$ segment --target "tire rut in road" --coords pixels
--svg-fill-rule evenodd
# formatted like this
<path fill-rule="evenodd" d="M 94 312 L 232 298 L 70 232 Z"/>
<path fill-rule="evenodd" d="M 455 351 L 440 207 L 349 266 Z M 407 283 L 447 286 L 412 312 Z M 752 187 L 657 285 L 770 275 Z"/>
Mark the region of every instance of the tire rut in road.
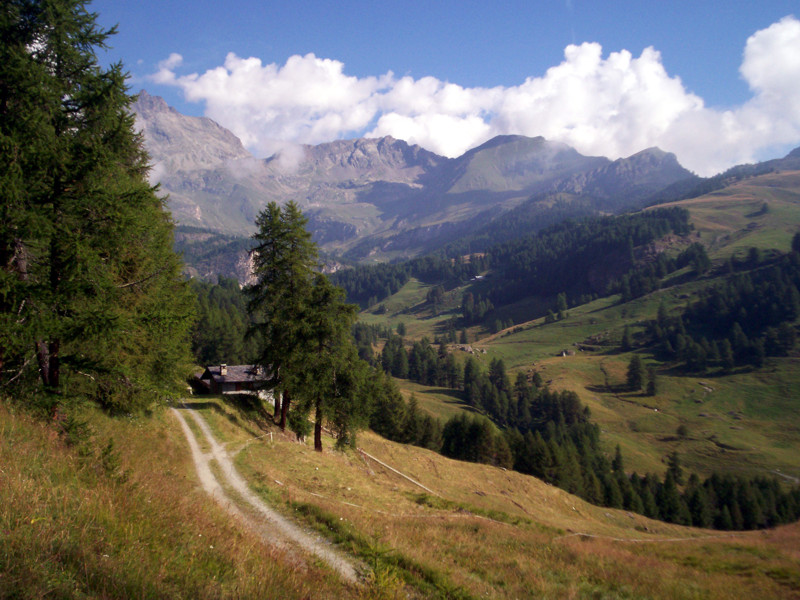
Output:
<path fill-rule="evenodd" d="M 195 466 L 203 489 L 224 509 L 230 514 L 244 521 L 246 525 L 259 534 L 264 541 L 275 546 L 286 548 L 287 541 L 318 557 L 336 571 L 345 580 L 355 584 L 359 580 L 356 568 L 353 563 L 331 547 L 327 541 L 315 538 L 266 504 L 249 487 L 244 479 L 236 469 L 230 456 L 213 435 L 205 419 L 194 410 L 184 406 L 184 409 L 171 408 L 180 423 L 189 444 Z M 212 460 L 216 462 L 227 486 L 238 494 L 258 515 L 258 519 L 243 511 L 227 493 L 209 465 Z M 202 451 L 196 437 L 183 416 L 182 411 L 187 411 L 202 432 L 211 449 L 207 454 Z"/>

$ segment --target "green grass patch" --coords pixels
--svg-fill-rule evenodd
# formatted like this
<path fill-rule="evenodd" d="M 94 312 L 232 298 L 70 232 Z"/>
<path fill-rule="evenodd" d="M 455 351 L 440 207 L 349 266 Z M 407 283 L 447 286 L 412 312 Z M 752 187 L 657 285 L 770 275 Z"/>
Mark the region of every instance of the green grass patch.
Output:
<path fill-rule="evenodd" d="M 395 379 L 406 400 L 413 394 L 417 399 L 419 407 L 430 415 L 439 419 L 444 423 L 452 417 L 463 412 L 474 413 L 475 409 L 464 402 L 463 392 L 451 389 L 427 386 L 404 379 Z"/>
<path fill-rule="evenodd" d="M 413 587 L 428 598 L 437 598 L 457 600 L 470 600 L 473 596 L 451 583 L 442 573 L 403 556 L 395 551 L 382 547 L 377 540 L 364 537 L 353 528 L 338 517 L 313 504 L 293 501 L 290 506 L 306 523 L 336 543 L 349 547 L 353 553 L 369 563 L 373 570 L 384 571 L 389 568 L 395 572 L 409 585 Z"/>

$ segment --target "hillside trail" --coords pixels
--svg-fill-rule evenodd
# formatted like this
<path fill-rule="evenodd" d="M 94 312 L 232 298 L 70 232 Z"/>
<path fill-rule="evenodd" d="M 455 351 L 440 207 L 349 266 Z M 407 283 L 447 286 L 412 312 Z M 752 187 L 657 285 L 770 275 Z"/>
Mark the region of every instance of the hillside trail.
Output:
<path fill-rule="evenodd" d="M 286 549 L 296 546 L 320 559 L 337 572 L 346 581 L 357 584 L 359 580 L 356 564 L 338 552 L 325 540 L 312 536 L 262 501 L 250 488 L 234 466 L 231 456 L 215 438 L 203 416 L 196 411 L 184 405 L 182 409 L 171 409 L 180 423 L 191 450 L 192 457 L 203 489 L 228 513 L 244 522 L 248 528 L 256 533 L 268 544 Z M 210 448 L 210 452 L 204 454 L 194 433 L 181 412 L 188 412 L 203 434 Z M 222 483 L 211 469 L 211 461 L 216 461 L 219 472 L 228 488 L 234 491 L 251 510 L 244 511 L 226 491 Z"/>

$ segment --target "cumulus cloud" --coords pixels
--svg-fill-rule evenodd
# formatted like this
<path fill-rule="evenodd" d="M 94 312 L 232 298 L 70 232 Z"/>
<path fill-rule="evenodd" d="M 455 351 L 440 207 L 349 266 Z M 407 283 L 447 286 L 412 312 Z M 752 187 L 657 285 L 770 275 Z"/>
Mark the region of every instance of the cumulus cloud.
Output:
<path fill-rule="evenodd" d="M 666 73 L 659 51 L 648 47 L 637 58 L 625 49 L 603 56 L 603 49 L 597 42 L 566 46 L 563 61 L 537 77 L 530 77 L 515 87 L 467 88 L 431 77 L 396 77 L 391 73 L 362 78 L 346 75 L 343 63 L 310 55 L 290 57 L 284 65 L 263 64 L 261 60 L 228 54 L 223 65 L 199 74 L 177 75 L 183 57 L 175 53 L 161 63 L 152 78 L 156 83 L 180 87 L 188 101 L 205 102 L 205 114 L 233 131 L 255 153 L 265 157 L 285 149 L 288 143 L 320 143 L 342 137 L 391 135 L 447 156 L 456 156 L 498 134 L 538 135 L 570 144 L 582 153 L 615 157 L 627 156 L 653 145 L 675 153 L 686 167 L 707 176 L 734 164 L 753 160 L 763 148 L 800 142 L 800 20 L 788 17 L 751 36 L 746 42 L 740 72 L 753 93 L 750 101 L 725 111 L 706 107 L 702 99 L 686 89 L 679 77 Z"/>

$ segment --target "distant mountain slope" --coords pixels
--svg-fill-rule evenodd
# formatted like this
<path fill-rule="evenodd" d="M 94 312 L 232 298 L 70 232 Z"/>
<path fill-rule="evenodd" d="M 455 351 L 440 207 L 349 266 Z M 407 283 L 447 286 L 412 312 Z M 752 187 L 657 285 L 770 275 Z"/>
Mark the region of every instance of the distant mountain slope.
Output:
<path fill-rule="evenodd" d="M 609 163 L 608 159 L 600 157 L 585 157 L 564 143 L 546 141 L 543 137 L 529 138 L 522 136 L 498 136 L 480 146 L 476 147 L 455 160 L 455 175 L 452 187 L 447 191 L 452 194 L 474 191 L 508 192 L 535 191 L 547 188 L 560 180 L 601 167 Z"/>
<path fill-rule="evenodd" d="M 641 206 L 643 198 L 691 175 L 671 156 L 654 148 L 617 162 L 601 157 L 586 157 L 564 144 L 520 136 L 499 136 L 457 158 L 451 160 L 394 138 L 341 140 L 315 146 L 297 146 L 262 161 L 251 156 L 234 135 L 209 119 L 183 116 L 160 99 L 143 92 L 133 108 L 154 162 L 153 177 L 170 196 L 170 206 L 178 224 L 209 229 L 228 235 L 249 235 L 257 212 L 270 201 L 296 201 L 309 218 L 312 232 L 325 251 L 361 260 L 381 260 L 414 255 L 471 232 L 488 220 L 526 202 L 563 194 L 578 199 L 589 213 Z M 549 201 L 538 208 L 543 213 L 558 202 Z"/>
<path fill-rule="evenodd" d="M 784 157 L 759 163 L 738 165 L 712 177 L 704 178 L 693 176 L 664 187 L 650 198 L 647 204 L 652 205 L 695 198 L 724 188 L 742 180 L 774 172 L 800 170 L 800 147 L 794 149 Z"/>
<path fill-rule="evenodd" d="M 567 192 L 592 198 L 614 208 L 631 208 L 641 206 L 642 201 L 658 191 L 677 182 L 693 178 L 691 174 L 679 164 L 675 155 L 656 148 L 649 148 L 627 158 L 622 158 L 585 174 L 578 175 L 564 181 L 556 189 L 560 192 Z"/>
<path fill-rule="evenodd" d="M 660 205 L 659 207 L 680 207 L 689 210 L 692 222 L 698 235 L 706 246 L 713 259 L 725 259 L 736 253 L 743 255 L 752 247 L 767 251 L 775 249 L 785 252 L 790 246 L 793 235 L 800 230 L 800 164 L 798 151 L 794 151 L 795 156 L 765 163 L 777 168 L 761 175 L 734 180 L 725 187 L 697 197 Z M 796 165 L 795 170 L 789 169 Z"/>
<path fill-rule="evenodd" d="M 138 124 L 144 133 L 147 149 L 156 168 L 162 168 L 171 171 L 193 170 L 201 168 L 215 168 L 228 161 L 251 158 L 236 136 L 210 119 L 184 116 L 169 106 L 162 98 L 150 95 L 145 91 L 141 91 L 134 106 Z"/>

